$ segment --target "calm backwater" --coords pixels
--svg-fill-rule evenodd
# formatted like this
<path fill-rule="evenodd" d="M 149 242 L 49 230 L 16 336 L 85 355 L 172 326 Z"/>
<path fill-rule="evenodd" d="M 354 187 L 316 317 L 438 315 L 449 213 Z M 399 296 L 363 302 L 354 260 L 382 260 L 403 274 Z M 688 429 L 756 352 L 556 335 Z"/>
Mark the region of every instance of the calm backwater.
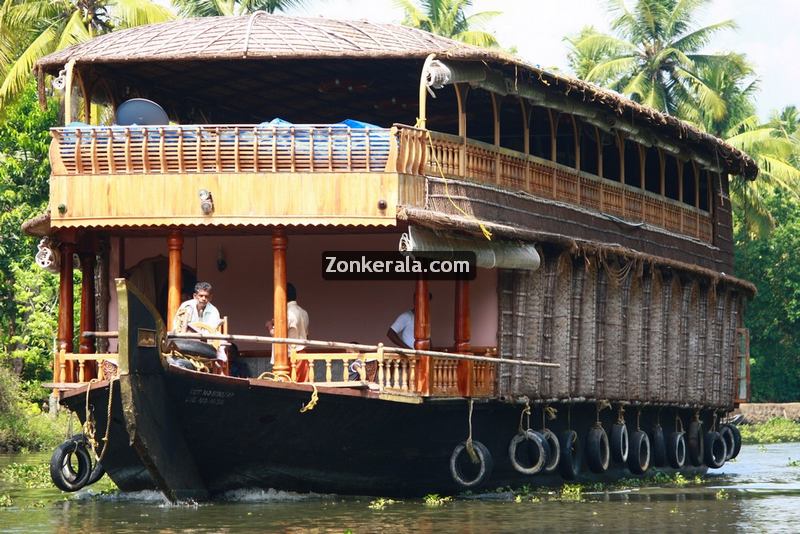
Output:
<path fill-rule="evenodd" d="M 738 459 L 699 486 L 642 488 L 613 492 L 585 493 L 576 501 L 544 497 L 534 503 L 529 496 L 516 503 L 509 493 L 487 494 L 478 499 L 458 499 L 432 508 L 419 499 L 388 504 L 382 509 L 369 508 L 373 498 L 301 495 L 281 492 L 253 490 L 228 494 L 226 500 L 196 506 L 167 504 L 160 495 L 150 492 L 130 494 L 114 493 L 98 495 L 89 488 L 67 498 L 56 489 L 26 489 L 22 483 L 0 482 L 0 495 L 10 495 L 12 506 L 0 507 L 0 531 L 20 533 L 55 532 L 154 532 L 163 533 L 314 532 L 394 533 L 399 532 L 463 532 L 467 533 L 549 531 L 579 532 L 601 530 L 631 532 L 800 532 L 800 467 L 789 467 L 790 460 L 800 459 L 800 443 L 763 446 L 744 446 Z M 11 463 L 39 463 L 47 461 L 48 455 L 0 455 L 0 469 Z"/>

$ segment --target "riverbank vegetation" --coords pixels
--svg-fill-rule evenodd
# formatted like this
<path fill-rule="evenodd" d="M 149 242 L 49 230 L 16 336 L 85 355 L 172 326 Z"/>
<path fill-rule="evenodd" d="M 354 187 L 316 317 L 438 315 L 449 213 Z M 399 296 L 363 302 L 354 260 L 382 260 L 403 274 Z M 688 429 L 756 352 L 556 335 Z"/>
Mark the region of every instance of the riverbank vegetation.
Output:
<path fill-rule="evenodd" d="M 38 399 L 32 399 L 30 393 L 25 391 L 17 377 L 7 368 L 0 366 L 0 452 L 33 451 L 49 448 L 58 444 L 63 439 L 68 415 L 63 412 L 57 417 L 52 417 L 43 411 Z"/>
<path fill-rule="evenodd" d="M 774 418 L 764 423 L 739 426 L 742 437 L 743 444 L 765 444 L 795 442 L 800 442 L 800 423 L 783 418 Z"/>

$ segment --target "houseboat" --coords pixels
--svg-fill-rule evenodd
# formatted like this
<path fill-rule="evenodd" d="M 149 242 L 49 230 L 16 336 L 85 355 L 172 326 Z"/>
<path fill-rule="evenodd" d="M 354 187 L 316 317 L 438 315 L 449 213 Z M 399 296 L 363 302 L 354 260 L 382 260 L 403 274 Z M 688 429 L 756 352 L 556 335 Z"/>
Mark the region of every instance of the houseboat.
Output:
<path fill-rule="evenodd" d="M 171 500 L 211 498 L 233 489 L 251 487 L 350 494 L 417 495 L 574 480 L 613 479 L 671 470 L 687 473 L 716 468 L 738 453 L 741 436 L 726 416 L 748 395 L 748 342 L 742 314 L 755 286 L 734 276 L 729 176 L 755 180 L 758 168 L 750 157 L 693 126 L 587 83 L 539 68 L 497 50 L 473 47 L 409 27 L 369 22 L 259 14 L 187 19 L 113 32 L 44 57 L 35 66 L 43 106 L 51 86 L 63 90 L 64 126 L 52 129 L 49 211 L 23 225 L 28 234 L 42 236 L 40 263 L 61 273 L 54 386 L 62 404 L 79 415 L 85 430 L 56 449 L 50 470 L 61 489 L 76 490 L 106 472 L 121 490 L 158 489 Z M 444 251 L 475 253 L 473 276 L 440 280 L 422 273 L 408 280 L 325 280 L 323 256 L 342 251 L 376 254 L 399 250 L 413 258 Z M 224 320 L 197 334 L 175 331 L 175 314 L 198 280 L 213 285 L 213 300 Z M 310 318 L 307 339 L 291 339 L 287 317 L 287 280 Z M 413 305 L 413 347 L 402 349 L 386 339 L 387 327 Z M 82 272 L 79 303 L 73 300 L 75 269 Z M 227 358 L 215 357 L 227 342 Z"/>

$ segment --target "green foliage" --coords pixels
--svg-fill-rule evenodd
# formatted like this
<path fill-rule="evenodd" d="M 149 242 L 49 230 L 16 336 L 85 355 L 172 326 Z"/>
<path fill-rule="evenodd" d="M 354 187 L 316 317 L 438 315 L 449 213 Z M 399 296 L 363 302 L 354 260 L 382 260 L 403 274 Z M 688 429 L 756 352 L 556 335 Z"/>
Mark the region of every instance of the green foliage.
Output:
<path fill-rule="evenodd" d="M 290 8 L 302 6 L 307 0 L 172 0 L 173 4 L 177 7 L 180 14 L 185 17 L 199 17 L 242 15 L 259 11 L 264 11 L 271 13 L 278 11 L 285 11 Z"/>
<path fill-rule="evenodd" d="M 800 467 L 800 459 L 795 459 L 789 458 L 788 460 L 787 467 Z"/>
<path fill-rule="evenodd" d="M 783 418 L 775 418 L 761 424 L 743 425 L 739 427 L 742 437 L 742 442 L 746 444 L 762 444 L 792 442 L 800 442 L 800 423 Z"/>
<path fill-rule="evenodd" d="M 752 398 L 754 402 L 784 402 L 797 400 L 800 389 L 800 264 L 797 260 L 797 252 L 800 248 L 800 206 L 794 196 L 784 192 L 779 191 L 765 196 L 765 203 L 777 224 L 775 230 L 765 237 L 750 238 L 743 227 L 736 232 L 736 258 L 737 276 L 753 281 L 756 285 L 758 293 L 748 306 L 745 322 L 750 331 L 750 337 Z"/>
<path fill-rule="evenodd" d="M 56 445 L 62 438 L 67 414 L 62 412 L 59 418 L 53 419 L 41 411 L 39 404 L 33 402 L 23 389 L 19 381 L 7 368 L 0 366 L 0 450 L 38 450 Z"/>
<path fill-rule="evenodd" d="M 447 503 L 452 501 L 454 499 L 449 496 L 441 496 L 437 494 L 429 494 L 424 497 L 423 501 L 426 506 L 433 507 L 437 507 L 442 506 Z"/>
<path fill-rule="evenodd" d="M 379 498 L 369 502 L 371 503 L 367 506 L 371 509 L 376 510 L 381 510 L 385 509 L 389 505 L 395 504 L 399 502 L 391 499 L 383 498 Z"/>
<path fill-rule="evenodd" d="M 46 55 L 112 30 L 165 21 L 173 17 L 169 9 L 155 0 L 106 0 L 76 1 L 29 0 L 25 1 L 5 1 L 0 9 L 0 70 L 3 78 L 0 87 L 0 109 L 13 103 L 30 82 L 33 68 L 37 60 Z"/>
<path fill-rule="evenodd" d="M 419 2 L 412 0 L 395 0 L 396 5 L 404 11 L 403 24 L 456 40 L 477 46 L 492 47 L 498 47 L 496 36 L 480 29 L 489 21 L 501 13 L 493 11 L 480 12 L 467 16 L 465 10 L 471 7 L 472 0 L 423 0 Z"/>
<path fill-rule="evenodd" d="M 13 463 L 0 470 L 0 478 L 5 482 L 23 486 L 30 489 L 35 489 L 48 488 L 52 487 L 52 482 L 50 477 L 48 464 L 25 464 Z"/>
<path fill-rule="evenodd" d="M 14 105 L 6 108 L 6 119 L 0 126 L 0 346 L 4 357 L 21 357 L 25 361 L 23 378 L 30 380 L 41 380 L 51 377 L 50 365 L 56 321 L 57 277 L 38 268 L 35 263 L 36 240 L 23 234 L 20 226 L 26 220 L 43 212 L 47 205 L 49 172 L 48 152 L 50 140 L 49 129 L 57 122 L 57 106 L 52 103 L 43 111 L 39 107 L 34 87 L 32 83 Z"/>
<path fill-rule="evenodd" d="M 584 28 L 581 33 L 566 40 L 571 44 L 570 63 L 578 77 L 612 88 L 636 101 L 665 112 L 685 117 L 699 107 L 719 118 L 726 114 L 726 103 L 700 75 L 704 68 L 720 65 L 726 66 L 731 60 L 728 54 L 712 54 L 704 53 L 706 47 L 717 32 L 735 27 L 734 22 L 729 20 L 703 27 L 696 27 L 696 11 L 711 0 L 638 0 L 629 7 L 623 0 L 609 1 L 609 14 L 613 16 L 612 25 L 613 35 L 603 34 L 590 27 Z"/>

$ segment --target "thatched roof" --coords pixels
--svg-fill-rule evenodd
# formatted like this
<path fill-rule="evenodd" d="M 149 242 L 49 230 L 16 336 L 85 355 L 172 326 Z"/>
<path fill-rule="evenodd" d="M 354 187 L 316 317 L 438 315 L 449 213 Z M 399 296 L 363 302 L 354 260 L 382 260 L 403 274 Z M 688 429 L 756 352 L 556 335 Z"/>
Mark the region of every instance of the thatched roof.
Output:
<path fill-rule="evenodd" d="M 569 101 L 598 108 L 626 123 L 645 126 L 655 134 L 689 143 L 704 152 L 727 172 L 754 179 L 758 171 L 756 163 L 745 154 L 717 138 L 675 118 L 636 103 L 613 92 L 571 77 L 547 72 L 502 52 L 468 45 L 405 26 L 368 22 L 260 14 L 247 16 L 184 19 L 110 33 L 46 56 L 37 62 L 37 68 L 55 76 L 67 62 L 74 59 L 77 65 L 107 66 L 107 75 L 128 75 L 121 67 L 156 62 L 162 72 L 164 64 L 195 68 L 198 62 L 252 61 L 349 59 L 354 60 L 420 60 L 433 53 L 442 58 L 483 61 L 497 68 L 508 70 L 537 88 Z M 380 71 L 391 73 L 384 63 Z"/>
<path fill-rule="evenodd" d="M 49 210 L 25 221 L 21 224 L 21 228 L 24 233 L 31 236 L 41 237 L 49 234 L 50 230 L 51 220 Z"/>

